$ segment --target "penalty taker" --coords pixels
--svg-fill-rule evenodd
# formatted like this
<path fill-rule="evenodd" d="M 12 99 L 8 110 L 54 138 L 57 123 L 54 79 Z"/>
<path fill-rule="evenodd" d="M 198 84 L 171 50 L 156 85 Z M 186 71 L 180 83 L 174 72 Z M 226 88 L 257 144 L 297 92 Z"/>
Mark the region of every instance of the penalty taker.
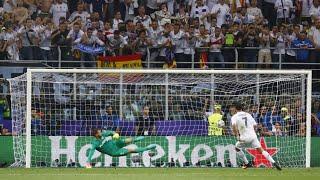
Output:
<path fill-rule="evenodd" d="M 254 148 L 260 152 L 268 161 L 272 163 L 274 167 L 278 170 L 282 170 L 281 169 L 280 165 L 276 162 L 274 160 L 267 151 L 264 150 L 261 146 L 260 142 L 259 142 L 255 131 L 257 123 L 254 119 L 250 114 L 243 111 L 242 108 L 243 107 L 241 103 L 235 103 L 234 106 L 237 112 L 236 114 L 232 116 L 231 120 L 233 132 L 236 136 L 238 141 L 237 142 L 235 146 L 238 156 L 242 159 L 244 163 L 243 168 L 245 169 L 247 168 L 249 163 L 243 151 L 242 152 L 242 148 Z"/>
<path fill-rule="evenodd" d="M 119 134 L 113 131 L 109 131 L 105 130 L 101 131 L 100 129 L 94 129 L 92 133 L 95 138 L 91 143 L 91 149 L 90 149 L 87 161 L 86 168 L 92 168 L 91 163 L 95 150 L 99 151 L 101 153 L 106 154 L 110 156 L 115 157 L 125 156 L 131 153 L 139 153 L 157 148 L 155 144 L 151 144 L 146 147 L 142 147 L 130 148 L 126 147 L 126 146 L 136 142 L 139 141 L 143 140 L 144 138 L 145 137 L 141 136 L 134 138 L 133 137 L 124 139 L 119 137 Z M 111 137 L 113 138 L 108 138 Z"/>

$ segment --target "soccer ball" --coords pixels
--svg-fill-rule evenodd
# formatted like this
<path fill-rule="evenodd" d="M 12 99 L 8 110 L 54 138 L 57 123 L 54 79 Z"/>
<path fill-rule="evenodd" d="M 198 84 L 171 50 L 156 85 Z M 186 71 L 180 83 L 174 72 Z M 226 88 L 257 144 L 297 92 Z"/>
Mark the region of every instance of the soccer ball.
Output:
<path fill-rule="evenodd" d="M 225 122 L 222 120 L 221 119 L 218 123 L 218 127 L 221 128 L 223 128 L 225 126 Z"/>

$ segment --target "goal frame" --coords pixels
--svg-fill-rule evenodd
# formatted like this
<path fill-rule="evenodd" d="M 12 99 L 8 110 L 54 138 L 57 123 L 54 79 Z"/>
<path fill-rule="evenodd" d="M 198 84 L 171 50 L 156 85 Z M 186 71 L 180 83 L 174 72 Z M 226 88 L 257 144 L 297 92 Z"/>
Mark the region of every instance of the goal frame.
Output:
<path fill-rule="evenodd" d="M 306 113 L 306 149 L 305 153 L 306 161 L 306 168 L 310 168 L 310 164 L 311 156 L 310 158 L 311 148 L 311 107 L 312 85 L 312 70 L 175 70 L 169 70 L 161 69 L 155 70 L 147 69 L 27 69 L 26 77 L 27 81 L 27 89 L 26 96 L 27 100 L 26 105 L 26 143 L 25 168 L 31 168 L 31 123 L 32 115 L 31 111 L 32 97 L 32 74 L 35 73 L 107 73 L 130 74 L 136 73 L 155 74 L 166 74 L 166 80 L 169 74 L 195 74 L 199 73 L 204 74 L 257 74 L 255 75 L 264 74 L 302 74 L 306 76 Z M 168 81 L 166 81 L 166 86 L 169 86 Z M 305 86 L 303 83 L 302 86 Z"/>

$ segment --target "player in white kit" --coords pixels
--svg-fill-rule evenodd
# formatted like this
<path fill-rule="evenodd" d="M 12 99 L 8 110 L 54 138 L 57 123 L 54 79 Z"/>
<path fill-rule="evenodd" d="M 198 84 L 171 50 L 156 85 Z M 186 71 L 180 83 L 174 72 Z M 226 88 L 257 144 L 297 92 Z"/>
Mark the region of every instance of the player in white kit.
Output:
<path fill-rule="evenodd" d="M 254 119 L 249 113 L 242 111 L 242 105 L 238 103 L 234 105 L 236 109 L 236 114 L 233 115 L 231 119 L 232 127 L 234 135 L 237 137 L 237 142 L 235 146 L 236 146 L 237 155 L 242 159 L 244 163 L 243 168 L 245 169 L 247 168 L 249 163 L 243 151 L 242 152 L 242 148 L 254 148 L 258 150 L 265 158 L 273 164 L 273 166 L 277 168 L 277 170 L 281 170 L 281 168 L 279 164 L 273 160 L 269 153 L 262 148 L 256 134 L 256 127 L 257 123 Z"/>

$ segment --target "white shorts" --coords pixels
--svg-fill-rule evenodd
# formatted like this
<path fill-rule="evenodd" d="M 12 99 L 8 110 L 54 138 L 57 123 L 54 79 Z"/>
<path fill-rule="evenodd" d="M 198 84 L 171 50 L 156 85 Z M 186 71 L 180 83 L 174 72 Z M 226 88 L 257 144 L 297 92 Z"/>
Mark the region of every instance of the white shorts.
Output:
<path fill-rule="evenodd" d="M 256 138 L 255 138 L 250 141 L 237 141 L 236 145 L 235 143 L 236 148 L 240 149 L 245 148 L 256 148 L 254 149 L 262 147 L 261 146 L 261 145 L 258 139 Z"/>

